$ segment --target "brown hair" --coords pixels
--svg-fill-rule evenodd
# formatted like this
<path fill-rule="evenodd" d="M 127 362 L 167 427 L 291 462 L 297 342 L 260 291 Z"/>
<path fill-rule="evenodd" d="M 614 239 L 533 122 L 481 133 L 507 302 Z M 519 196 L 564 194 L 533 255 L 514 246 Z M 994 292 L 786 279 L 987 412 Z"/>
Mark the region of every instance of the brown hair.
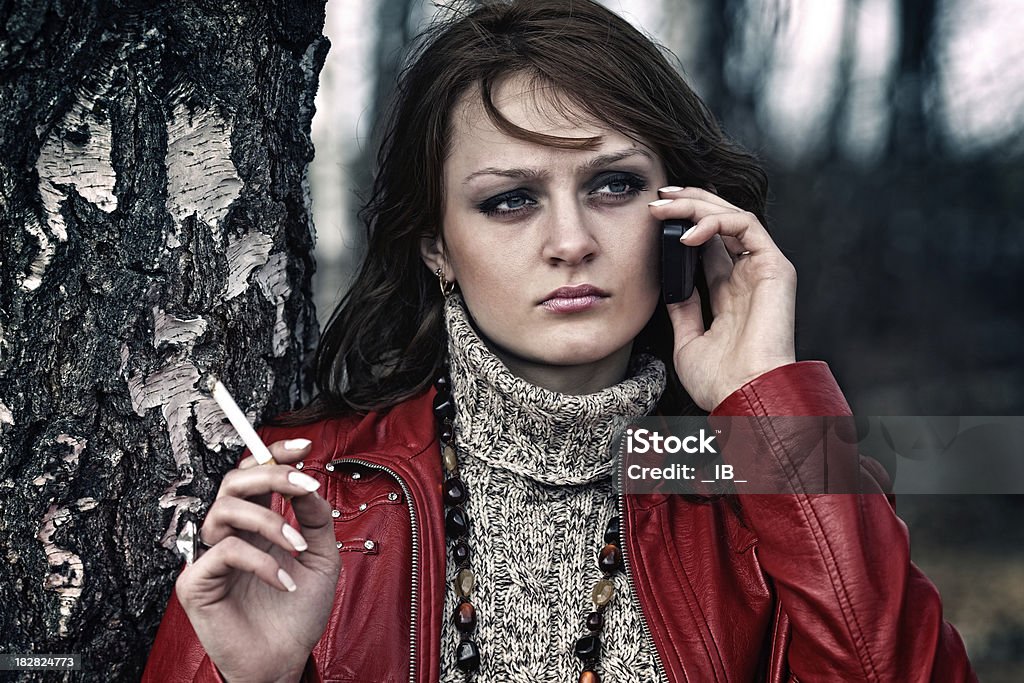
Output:
<path fill-rule="evenodd" d="M 500 77 L 521 73 L 553 88 L 567 104 L 648 145 L 660 156 L 672 184 L 714 188 L 720 196 L 764 220 L 767 179 L 753 157 L 726 138 L 711 114 L 656 45 L 619 16 L 590 0 L 522 0 L 488 3 L 439 23 L 419 36 L 399 80 L 383 130 L 372 192 L 360 215 L 368 234 L 368 250 L 355 280 L 324 328 L 315 361 L 315 380 L 320 393 L 312 404 L 285 419 L 294 424 L 343 413 L 386 409 L 427 389 L 442 367 L 445 348 L 441 294 L 435 276 L 422 264 L 420 238 L 436 237 L 441 228 L 443 205 L 443 167 L 450 145 L 452 112 L 462 95 L 477 87 L 489 116 L 500 130 L 520 139 L 566 148 L 592 148 L 597 141 L 553 137 L 520 128 L 504 119 L 491 100 L 491 89 Z M 695 411 L 672 369 L 672 330 L 664 303 L 658 305 L 655 315 L 636 339 L 635 349 L 653 353 L 665 361 L 670 381 L 659 408 L 664 415 Z"/>

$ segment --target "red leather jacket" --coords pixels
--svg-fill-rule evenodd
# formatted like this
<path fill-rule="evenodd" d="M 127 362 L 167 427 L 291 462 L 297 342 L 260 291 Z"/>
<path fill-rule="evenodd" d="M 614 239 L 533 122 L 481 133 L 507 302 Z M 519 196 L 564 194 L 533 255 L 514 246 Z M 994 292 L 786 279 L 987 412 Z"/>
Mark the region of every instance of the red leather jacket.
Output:
<path fill-rule="evenodd" d="M 907 530 L 880 489 L 876 495 L 742 495 L 743 523 L 724 499 L 698 504 L 677 495 L 626 495 L 620 500 L 626 568 L 662 671 L 670 683 L 714 681 L 885 682 L 976 681 L 959 634 L 943 620 L 938 591 L 910 561 Z M 335 530 L 344 559 L 329 623 L 307 666 L 305 680 L 433 683 L 439 679 L 439 653 L 446 558 L 438 449 L 429 392 L 385 413 L 328 420 L 303 427 L 262 429 L 266 442 L 301 436 L 313 440 L 313 452 L 302 468 L 325 484 L 320 491 L 337 511 Z M 711 415 L 849 415 L 849 408 L 824 362 L 801 362 L 775 369 L 734 392 Z M 144 681 L 221 681 L 173 595 L 148 660 Z M 817 435 L 779 434 L 776 428 L 757 435 L 760 448 L 777 452 Z"/>

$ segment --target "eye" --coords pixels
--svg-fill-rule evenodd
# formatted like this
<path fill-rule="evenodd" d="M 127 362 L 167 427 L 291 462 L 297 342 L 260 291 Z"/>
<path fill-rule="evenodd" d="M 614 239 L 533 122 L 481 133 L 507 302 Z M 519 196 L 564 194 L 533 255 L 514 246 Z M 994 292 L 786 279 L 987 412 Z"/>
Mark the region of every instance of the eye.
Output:
<path fill-rule="evenodd" d="M 589 194 L 611 201 L 621 201 L 632 197 L 647 189 L 646 181 L 640 176 L 630 173 L 623 173 L 607 173 L 599 175 L 592 184 L 593 189 Z"/>
<path fill-rule="evenodd" d="M 537 203 L 525 190 L 518 189 L 487 199 L 478 205 L 478 210 L 482 213 L 489 216 L 506 216 L 527 211 L 529 207 Z"/>

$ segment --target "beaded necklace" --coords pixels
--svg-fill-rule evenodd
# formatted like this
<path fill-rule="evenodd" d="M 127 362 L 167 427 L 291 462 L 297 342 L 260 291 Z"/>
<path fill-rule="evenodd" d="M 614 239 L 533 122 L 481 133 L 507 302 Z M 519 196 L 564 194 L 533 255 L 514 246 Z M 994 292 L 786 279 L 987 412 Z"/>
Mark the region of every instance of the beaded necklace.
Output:
<path fill-rule="evenodd" d="M 450 559 L 459 570 L 455 579 L 455 587 L 459 600 L 452 617 L 460 638 L 455 655 L 457 666 L 468 674 L 476 672 L 481 664 L 479 647 L 473 638 L 477 623 L 476 610 L 472 602 L 476 579 L 471 567 L 471 552 L 468 542 L 470 531 L 470 520 L 465 507 L 469 497 L 468 489 L 459 474 L 454 429 L 455 407 L 451 393 L 451 382 L 446 372 L 435 381 L 436 394 L 433 406 L 441 452 L 444 481 L 442 488 L 443 500 L 446 508 L 445 529 L 450 546 Z M 619 520 L 617 516 L 610 518 L 604 534 L 605 544 L 598 553 L 597 564 L 604 577 L 595 583 L 590 596 L 594 608 L 585 618 L 587 633 L 576 641 L 574 653 L 583 662 L 579 683 L 600 683 L 597 667 L 601 648 L 600 636 L 604 623 L 604 613 L 614 594 L 612 578 L 622 567 L 622 554 L 620 548 Z"/>

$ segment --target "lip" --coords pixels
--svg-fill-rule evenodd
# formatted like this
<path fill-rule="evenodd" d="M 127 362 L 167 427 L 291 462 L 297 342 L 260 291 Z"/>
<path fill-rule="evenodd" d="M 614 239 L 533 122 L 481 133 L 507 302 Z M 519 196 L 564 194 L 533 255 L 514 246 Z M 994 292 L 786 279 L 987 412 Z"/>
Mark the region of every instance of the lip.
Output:
<path fill-rule="evenodd" d="M 601 301 L 609 296 L 607 292 L 595 286 L 588 284 L 560 287 L 545 296 L 540 305 L 554 312 L 561 313 L 579 312 L 591 309 Z"/>

